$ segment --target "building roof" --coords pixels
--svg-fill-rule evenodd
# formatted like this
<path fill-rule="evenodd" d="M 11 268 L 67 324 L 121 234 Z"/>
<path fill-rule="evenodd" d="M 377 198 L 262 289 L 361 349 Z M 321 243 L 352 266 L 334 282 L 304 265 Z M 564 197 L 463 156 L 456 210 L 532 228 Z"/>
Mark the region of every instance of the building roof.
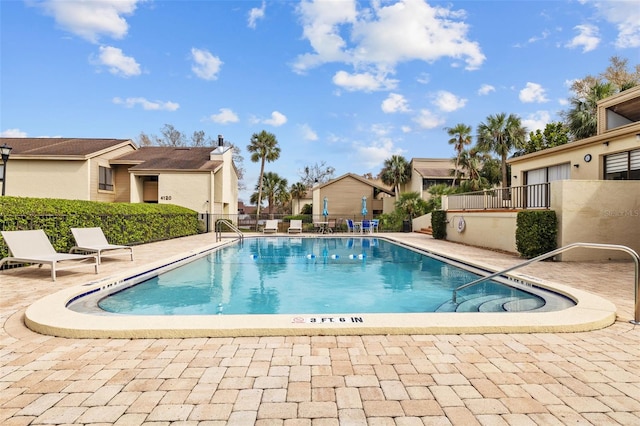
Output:
<path fill-rule="evenodd" d="M 197 171 L 215 171 L 223 164 L 223 160 L 211 160 L 211 154 L 217 147 L 142 147 L 137 150 L 123 155 L 110 161 L 111 164 L 131 164 L 130 171 L 155 171 L 164 170 Z"/>
<path fill-rule="evenodd" d="M 85 159 L 93 157 L 105 151 L 129 144 L 135 148 L 132 141 L 128 139 L 98 139 L 76 138 L 3 138 L 0 138 L 0 144 L 5 144 L 12 147 L 11 157 L 37 158 L 50 158 Z"/>
<path fill-rule="evenodd" d="M 341 176 L 331 180 L 318 186 L 317 188 L 321 188 L 335 183 L 341 180 L 349 177 L 357 180 L 368 185 L 378 189 L 379 190 L 388 194 L 393 195 L 395 194 L 394 190 L 381 183 L 377 181 L 370 180 L 356 174 L 348 173 Z"/>
<path fill-rule="evenodd" d="M 442 178 L 453 179 L 453 174 L 454 170 L 453 168 L 449 169 L 439 168 L 414 168 L 422 177 L 427 178 Z"/>

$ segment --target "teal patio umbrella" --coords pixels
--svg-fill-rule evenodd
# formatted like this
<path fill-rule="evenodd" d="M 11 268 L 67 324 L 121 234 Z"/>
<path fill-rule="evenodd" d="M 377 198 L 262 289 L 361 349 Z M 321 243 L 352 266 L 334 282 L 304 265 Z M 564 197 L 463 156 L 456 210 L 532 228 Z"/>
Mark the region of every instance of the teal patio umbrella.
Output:
<path fill-rule="evenodd" d="M 363 220 L 364 220 L 368 212 L 366 205 L 366 196 L 363 196 L 362 199 L 362 212 Z"/>
<path fill-rule="evenodd" d="M 328 201 L 327 197 L 324 197 L 323 204 L 323 210 L 322 214 L 325 218 L 325 222 L 328 215 L 329 215 L 328 208 Z"/>

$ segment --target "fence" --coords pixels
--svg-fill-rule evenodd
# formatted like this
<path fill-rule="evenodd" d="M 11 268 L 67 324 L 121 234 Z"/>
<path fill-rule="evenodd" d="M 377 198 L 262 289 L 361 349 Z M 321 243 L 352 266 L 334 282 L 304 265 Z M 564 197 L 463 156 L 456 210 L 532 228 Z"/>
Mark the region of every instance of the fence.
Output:
<path fill-rule="evenodd" d="M 362 216 L 358 215 L 343 216 L 331 215 L 326 217 L 322 215 L 313 215 L 309 214 L 305 215 L 276 214 L 262 213 L 259 216 L 255 214 L 215 214 L 201 213 L 198 218 L 204 223 L 209 225 L 206 229 L 207 232 L 213 231 L 213 225 L 217 219 L 225 219 L 230 221 L 242 231 L 260 231 L 267 220 L 277 220 L 279 223 L 279 232 L 287 232 L 289 225 L 290 219 L 301 219 L 303 222 L 303 232 L 313 232 L 317 231 L 319 222 L 329 222 L 334 230 L 343 231 L 347 230 L 346 220 L 349 219 L 356 221 L 362 220 Z"/>
<path fill-rule="evenodd" d="M 550 207 L 550 183 L 546 183 L 493 189 L 481 191 L 458 194 L 454 194 L 446 196 L 446 201 L 442 207 L 447 210 L 509 210 L 538 208 L 547 209 Z"/>

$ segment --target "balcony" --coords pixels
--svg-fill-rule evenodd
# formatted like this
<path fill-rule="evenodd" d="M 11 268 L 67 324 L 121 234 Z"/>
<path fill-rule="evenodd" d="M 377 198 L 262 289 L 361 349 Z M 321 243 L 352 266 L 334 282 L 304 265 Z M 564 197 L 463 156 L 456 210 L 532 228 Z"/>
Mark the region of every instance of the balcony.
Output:
<path fill-rule="evenodd" d="M 507 188 L 499 188 L 473 192 L 458 194 L 454 194 L 443 197 L 443 210 L 460 210 L 464 211 L 473 210 L 511 210 L 534 209 L 548 209 L 550 205 L 550 187 L 548 181 L 547 183 L 519 186 L 514 186 Z"/>

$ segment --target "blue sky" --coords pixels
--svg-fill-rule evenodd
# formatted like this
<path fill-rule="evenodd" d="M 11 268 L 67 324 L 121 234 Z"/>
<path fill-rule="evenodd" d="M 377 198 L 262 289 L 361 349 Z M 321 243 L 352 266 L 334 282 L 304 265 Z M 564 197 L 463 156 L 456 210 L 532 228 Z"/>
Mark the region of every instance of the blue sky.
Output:
<path fill-rule="evenodd" d="M 445 129 L 462 122 L 474 128 L 490 114 L 517 113 L 529 131 L 559 119 L 558 112 L 567 109 L 570 82 L 589 74 L 596 75 L 607 69 L 611 55 L 627 58 L 632 66 L 640 62 L 640 8 L 637 1 L 465 1 L 382 0 L 370 2 L 350 0 L 308 1 L 147 1 L 127 0 L 77 1 L 0 1 L 0 134 L 12 137 L 130 138 L 136 141 L 141 132 L 158 135 L 166 123 L 189 135 L 201 129 L 214 139 L 220 134 L 244 150 L 245 183 L 251 190 L 257 181 L 260 164 L 251 162 L 246 149 L 252 134 L 265 130 L 275 134 L 282 150 L 281 158 L 265 167 L 296 183 L 303 167 L 323 162 L 336 169 L 335 177 L 349 172 L 378 174 L 385 159 L 397 154 L 410 158 L 453 157 Z"/>

